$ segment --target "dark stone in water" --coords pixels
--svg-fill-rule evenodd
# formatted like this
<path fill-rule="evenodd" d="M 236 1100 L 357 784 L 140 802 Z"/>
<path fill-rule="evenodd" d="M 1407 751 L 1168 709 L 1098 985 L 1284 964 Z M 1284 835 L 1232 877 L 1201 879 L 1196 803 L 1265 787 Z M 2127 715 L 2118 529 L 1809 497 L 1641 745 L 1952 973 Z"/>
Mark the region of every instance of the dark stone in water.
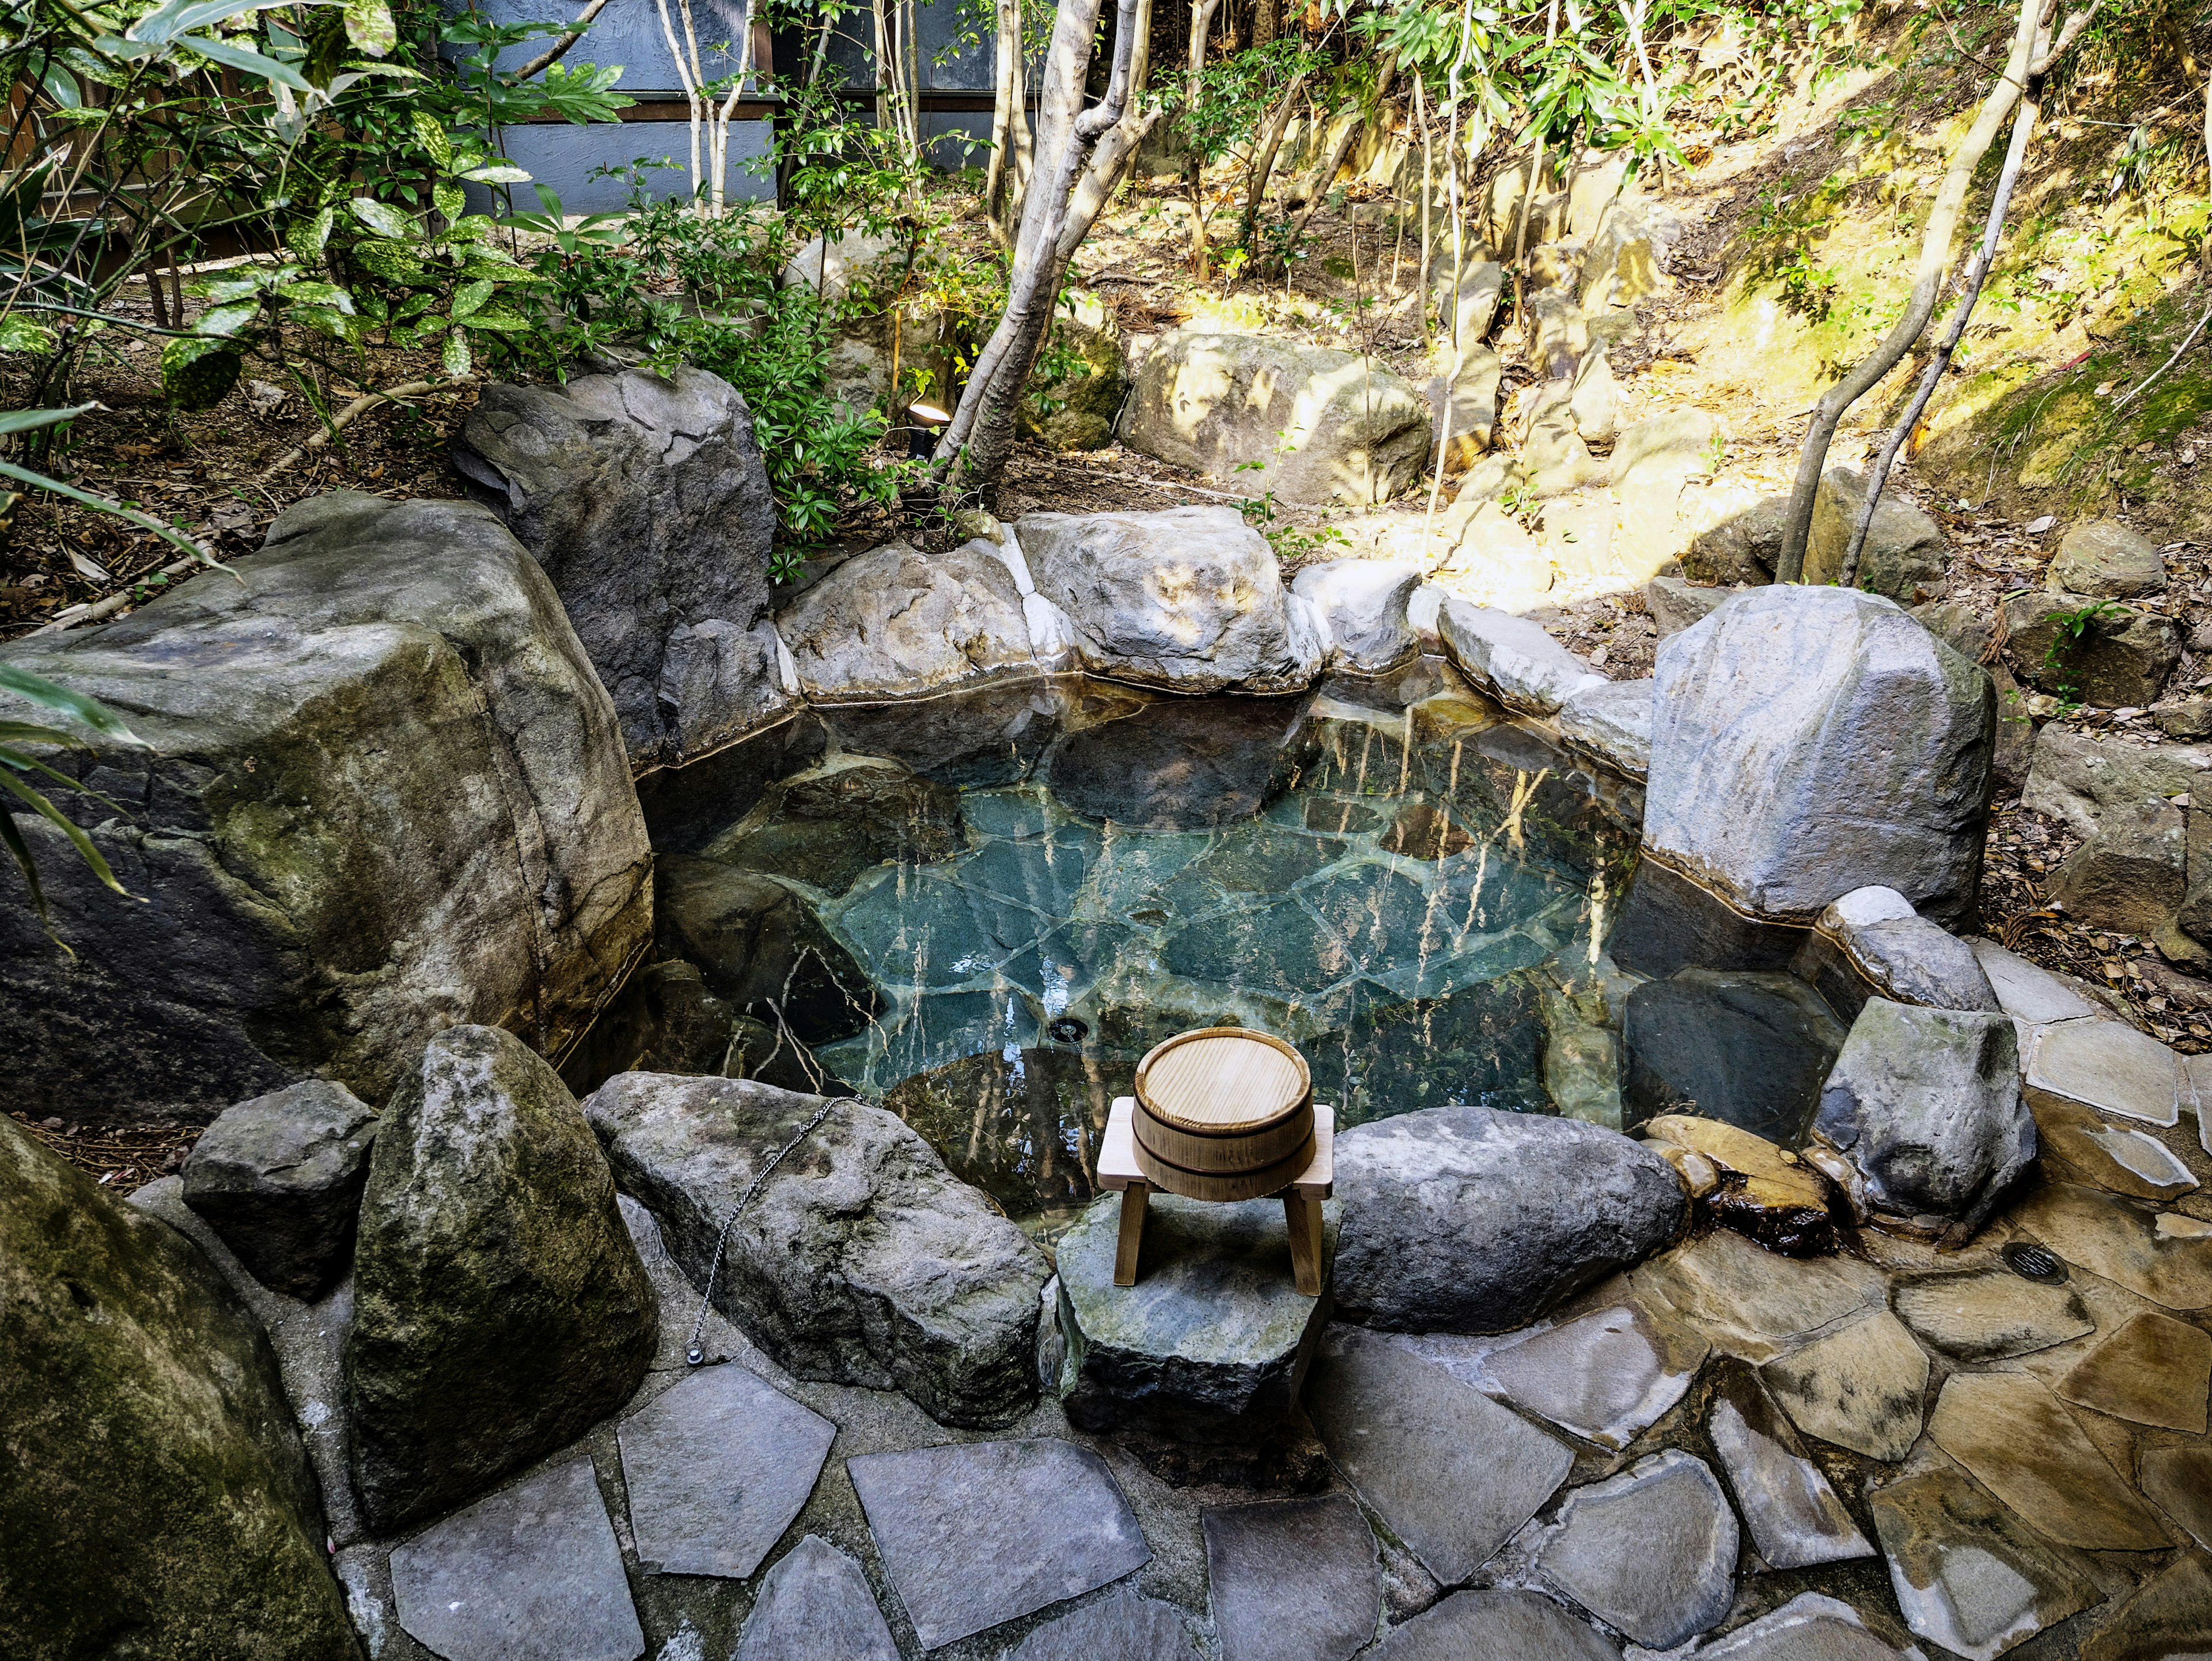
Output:
<path fill-rule="evenodd" d="M 702 971 L 691 963 L 670 959 L 641 968 L 561 1066 L 562 1080 L 574 1094 L 588 1094 L 607 1078 L 625 1070 L 696 1074 L 720 1072 L 731 1045 L 733 1009 L 708 989 Z"/>
<path fill-rule="evenodd" d="M 893 757 L 932 780 L 957 788 L 1004 785 L 1026 777 L 1059 733 L 1066 693 L 1054 683 L 1031 681 L 978 688 L 911 702 L 832 708 L 824 715 L 846 750 Z"/>
<path fill-rule="evenodd" d="M 882 1104 L 929 1141 L 956 1176 L 990 1194 L 1015 1218 L 1066 1212 L 1087 1203 L 1093 1197 L 1096 1157 L 1113 1098 L 1132 1089 L 1133 1064 L 1073 1050 L 1032 1048 L 1018 1050 L 1012 1062 L 998 1050 L 969 1056 L 907 1079 L 886 1094 Z"/>
<path fill-rule="evenodd" d="M 1257 814 L 1274 793 L 1278 761 L 1304 706 L 1303 699 L 1210 698 L 1155 702 L 1131 715 L 1074 733 L 1053 755 L 1050 770 L 1051 788 L 1062 802 L 1081 813 L 1139 829 L 1186 830 L 1224 824 Z"/>
<path fill-rule="evenodd" d="M 1631 1128 L 1664 1112 L 1696 1112 L 1731 1123 L 1790 1148 L 1801 1145 L 1819 1102 L 1820 1088 L 1848 1034 L 1813 989 L 1785 974 L 1692 969 L 1637 986 L 1626 999 L 1624 1034 L 1628 1060 L 1623 1100 Z"/>
<path fill-rule="evenodd" d="M 638 779 L 636 786 L 652 847 L 660 854 L 697 852 L 755 807 L 775 782 L 811 765 L 827 748 L 829 731 L 817 715 L 804 710 L 775 727 L 679 767 L 658 768 Z"/>
<path fill-rule="evenodd" d="M 966 849 L 958 794 L 951 786 L 925 777 L 896 761 L 863 756 L 847 764 L 811 770 L 777 786 L 770 794 L 773 818 L 716 838 L 705 850 L 709 856 L 733 867 L 797 879 L 832 895 L 843 894 L 863 872 L 888 861 L 924 864 L 950 859 Z"/>
<path fill-rule="evenodd" d="M 1767 972 L 1788 970 L 1810 932 L 1802 927 L 1763 922 L 1741 914 L 1698 884 L 1648 855 L 1640 861 L 1609 948 L 1617 964 L 1647 977 L 1665 977 L 1687 967 Z"/>
<path fill-rule="evenodd" d="M 708 987 L 741 1012 L 773 1022 L 777 1012 L 802 1043 L 825 1043 L 861 1030 L 880 1007 L 880 996 L 842 946 L 830 936 L 801 896 L 771 878 L 693 856 L 664 855 L 657 862 L 657 924 L 661 951 L 699 964 Z"/>
<path fill-rule="evenodd" d="M 1520 1111 L 1547 1112 L 1550 1103 L 1541 1083 L 1545 1031 L 1536 990 L 1517 975 L 1436 999 L 1378 1003 L 1354 1018 L 1347 1027 L 1300 1045 L 1312 1071 L 1316 1098 L 1336 1106 L 1340 1128 L 1364 1123 L 1392 1113 L 1462 1104 Z"/>

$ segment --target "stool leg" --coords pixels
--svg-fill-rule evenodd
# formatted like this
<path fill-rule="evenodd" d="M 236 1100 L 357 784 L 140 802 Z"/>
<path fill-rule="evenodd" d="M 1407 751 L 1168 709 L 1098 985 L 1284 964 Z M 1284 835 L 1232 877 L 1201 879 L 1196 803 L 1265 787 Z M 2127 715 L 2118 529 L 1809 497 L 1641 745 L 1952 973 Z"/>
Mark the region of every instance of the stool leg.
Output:
<path fill-rule="evenodd" d="M 1297 1290 L 1303 1294 L 1316 1298 L 1321 1294 L 1322 1205 L 1320 1200 L 1295 1193 L 1285 1193 L 1283 1202 L 1291 1244 Z"/>
<path fill-rule="evenodd" d="M 1148 1203 L 1148 1184 L 1134 1182 L 1121 1191 L 1114 1284 L 1119 1287 L 1132 1287 L 1137 1283 L 1139 1259 Z"/>

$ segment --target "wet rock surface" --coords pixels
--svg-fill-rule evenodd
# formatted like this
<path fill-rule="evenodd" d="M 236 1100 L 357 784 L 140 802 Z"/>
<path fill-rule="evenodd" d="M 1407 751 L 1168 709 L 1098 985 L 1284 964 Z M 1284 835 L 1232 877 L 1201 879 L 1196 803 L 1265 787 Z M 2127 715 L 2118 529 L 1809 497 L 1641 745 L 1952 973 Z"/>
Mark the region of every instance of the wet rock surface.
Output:
<path fill-rule="evenodd" d="M 1772 1568 L 1789 1569 L 1866 1557 L 1874 1552 L 1826 1476 L 1807 1454 L 1792 1427 L 1753 1372 L 1733 1362 L 1724 1367 L 1708 1420 L 1708 1433 L 1760 1558 Z"/>
<path fill-rule="evenodd" d="M 763 1579 L 759 1597 L 747 1615 L 732 1661 L 810 1661 L 830 1653 L 854 1661 L 897 1661 L 898 1649 L 860 1566 L 848 1555 L 816 1536 L 808 1535 L 781 1557 Z"/>
<path fill-rule="evenodd" d="M 1944 1356 L 1969 1362 L 1995 1360 L 2048 1348 L 2095 1330 L 2095 1325 L 2078 1291 L 2068 1287 L 2038 1285 L 2002 1267 L 1961 1273 L 1933 1275 L 1900 1283 L 1893 1295 L 1893 1309 L 1922 1342 Z"/>
<path fill-rule="evenodd" d="M 1638 984 L 1626 999 L 1624 1033 L 1627 1065 L 1623 1087 L 1624 1108 L 1632 1124 L 1666 1113 L 1698 1111 L 1789 1147 L 1802 1141 L 1816 1110 L 1823 1081 L 1848 1034 L 1818 995 L 1795 977 L 1778 973 L 1685 969 L 1668 977 Z"/>
<path fill-rule="evenodd" d="M 2030 1375 L 2000 1373 L 1955 1375 L 1945 1384 L 1928 1424 L 1934 1442 L 2042 1536 L 2060 1544 L 2090 1549 L 2154 1550 L 2164 1537 L 2153 1516 L 2047 1388 Z"/>
<path fill-rule="evenodd" d="M 1615 1476 L 1572 1490 L 1560 1512 L 1557 1529 L 1536 1551 L 1536 1572 L 1569 1597 L 1648 1649 L 1669 1649 L 1720 1622 L 1733 1600 L 1738 1533 L 1735 1518 L 1709 1467 L 1691 1455 L 1672 1450 L 1639 1461 Z"/>
<path fill-rule="evenodd" d="M 562 386 L 487 386 L 452 443 L 453 461 L 475 496 L 493 508 L 545 569 L 615 705 L 631 757 L 638 763 L 678 760 L 723 742 L 772 716 L 788 702 L 769 612 L 769 561 L 776 513 L 747 406 L 738 392 L 709 372 L 679 365 L 669 377 L 642 368 L 572 376 Z"/>
<path fill-rule="evenodd" d="M 274 1290 L 310 1301 L 327 1289 L 349 1266 L 355 1225 L 377 1116 L 341 1085 L 311 1080 L 226 1110 L 193 1146 L 182 1170 L 184 1202 L 206 1220 L 259 1281 Z"/>
<path fill-rule="evenodd" d="M 1632 1300 L 1576 1318 L 1494 1353 L 1487 1359 L 1486 1369 L 1514 1402 L 1583 1439 L 1608 1448 L 1624 1448 L 1675 1404 L 1689 1388 L 1709 1351 L 1705 1341 L 1674 1323 L 1656 1322 L 1647 1310 Z"/>
<path fill-rule="evenodd" d="M 1127 1429 L 1188 1439 L 1251 1440 L 1275 1427 L 1291 1411 L 1328 1317 L 1328 1299 L 1306 1297 L 1296 1288 L 1281 1204 L 1271 1199 L 1214 1205 L 1163 1194 L 1150 1197 L 1135 1287 L 1115 1287 L 1114 1273 L 1121 1199 L 1111 1194 L 1092 1203 L 1057 1244 L 1058 1320 L 1066 1348 L 1058 1389 L 1071 1422 L 1089 1430 Z M 1322 1272 L 1325 1284 L 1339 1225 L 1333 1205 L 1324 1209 Z"/>
<path fill-rule="evenodd" d="M 1498 1333 L 1525 1323 L 1571 1293 L 1668 1244 L 1681 1229 L 1687 1203 L 1672 1170 L 1655 1154 L 1613 1132 L 1575 1122 L 1457 1107 L 1425 1110 L 1340 1133 L 1336 1143 L 1336 1184 L 1347 1214 L 1338 1244 L 1335 1294 L 1346 1317 L 1380 1328 Z"/>
<path fill-rule="evenodd" d="M 458 1027 L 439 1035 L 395 1093 L 380 1126 L 361 1210 L 352 1322 L 343 1352 L 355 1478 L 369 1524 L 382 1533 L 432 1517 L 569 1441 L 626 1400 L 645 1374 L 658 1337 L 658 1302 L 617 1206 L 614 1177 L 574 1098 L 546 1063 L 497 1028 Z"/>
<path fill-rule="evenodd" d="M 1540 1658 L 1542 1661 L 1618 1661 L 1620 1650 L 1592 1628 L 1542 1595 L 1523 1590 L 1456 1591 L 1433 1608 L 1394 1630 L 1370 1652 L 1374 1661 L 1522 1661 L 1522 1658 Z"/>
<path fill-rule="evenodd" d="M 2206 1429 L 2208 1385 L 2212 1385 L 2212 1336 L 2202 1328 L 2155 1311 L 2139 1311 L 2100 1342 L 2055 1385 L 2056 1392 L 2063 1400 L 2133 1422 L 2203 1435 Z"/>
<path fill-rule="evenodd" d="M 1869 995 L 1937 1009 L 1996 1012 L 2001 1007 L 1986 974 L 1966 943 L 1917 912 L 1893 890 L 1875 887 L 1847 893 L 1824 910 L 1791 969 L 1815 989 L 1839 1017 L 1855 1019 Z"/>
<path fill-rule="evenodd" d="M 1922 1405 L 1930 1364 L 1905 1327 L 1887 1310 L 1879 1311 L 1824 1334 L 1785 1356 L 1769 1361 L 1760 1370 L 1766 1385 L 1800 1431 L 1812 1437 L 1885 1461 L 1900 1461 L 1910 1451 L 1922 1430 Z"/>
<path fill-rule="evenodd" d="M 729 1229 L 714 1291 L 715 1304 L 796 1375 L 901 1390 L 945 1423 L 1000 1426 L 1022 1412 L 1035 1394 L 1035 1335 L 1045 1267 L 1035 1247 L 979 1194 L 957 1181 L 922 1140 L 888 1112 L 854 1102 L 839 1102 L 766 1182 L 749 1210 Z M 676 1261 L 702 1286 L 726 1220 L 768 1160 L 823 1109 L 822 1100 L 750 1081 L 625 1074 L 597 1091 L 584 1107 L 623 1183 L 656 1211 Z"/>
<path fill-rule="evenodd" d="M 1205 1554 L 1212 1619 L 1224 1661 L 1290 1661 L 1293 1657 L 1321 1661 L 1347 1661 L 1373 1638 L 1382 1602 L 1376 1542 L 1357 1505 L 1341 1494 L 1323 1497 L 1212 1508 L 1203 1513 Z"/>
<path fill-rule="evenodd" d="M 860 1456 L 847 1465 L 890 1578 L 924 1648 L 935 1648 L 1118 1579 L 1143 1565 L 1151 1555 L 1126 1500 L 1098 1456 L 1066 1442 L 1027 1439 Z"/>

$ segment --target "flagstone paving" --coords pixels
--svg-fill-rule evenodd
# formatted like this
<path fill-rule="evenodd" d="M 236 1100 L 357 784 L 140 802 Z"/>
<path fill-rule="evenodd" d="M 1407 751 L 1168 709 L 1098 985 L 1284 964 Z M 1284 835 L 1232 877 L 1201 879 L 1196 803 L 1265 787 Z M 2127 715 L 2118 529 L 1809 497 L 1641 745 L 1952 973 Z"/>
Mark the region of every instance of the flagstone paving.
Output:
<path fill-rule="evenodd" d="M 1375 1540 L 1357 1505 L 1342 1494 L 1207 1509 L 1203 1520 L 1206 1567 L 1213 1619 L 1224 1661 L 1347 1661 L 1373 1640 L 1381 1608 L 1381 1580 Z"/>

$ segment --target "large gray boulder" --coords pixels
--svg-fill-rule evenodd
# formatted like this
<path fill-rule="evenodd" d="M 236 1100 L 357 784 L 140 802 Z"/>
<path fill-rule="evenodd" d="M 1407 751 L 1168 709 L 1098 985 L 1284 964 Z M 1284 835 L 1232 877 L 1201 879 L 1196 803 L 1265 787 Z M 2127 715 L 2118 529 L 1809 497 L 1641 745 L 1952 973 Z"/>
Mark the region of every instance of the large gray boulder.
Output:
<path fill-rule="evenodd" d="M 1456 1105 L 1402 1114 L 1344 1131 L 1335 1141 L 1335 1191 L 1345 1207 L 1334 1270 L 1337 1303 L 1345 1317 L 1390 1330 L 1486 1333 L 1512 1330 L 1544 1314 L 1570 1295 L 1669 1244 L 1687 1220 L 1687 1197 L 1668 1164 L 1653 1151 L 1613 1131 L 1575 1121 Z"/>
<path fill-rule="evenodd" d="M 617 1208 L 613 1175 L 574 1099 L 544 1062 L 498 1029 L 459 1026 L 436 1036 L 386 1105 L 362 1208 L 355 1263 L 355 1315 L 343 1351 L 355 1482 L 371 1528 L 386 1534 L 452 1508 L 568 1442 L 629 1399 L 649 1366 L 659 1335 L 657 1296 Z"/>
<path fill-rule="evenodd" d="M 2115 735 L 2099 736 L 2054 724 L 2043 728 L 2035 737 L 2033 760 L 2021 800 L 2028 810 L 2062 820 L 2076 836 L 2094 837 L 2111 816 L 2132 813 L 2147 803 L 2191 793 L 2197 774 L 2212 767 L 2212 747 L 2198 745 L 2148 744 Z"/>
<path fill-rule="evenodd" d="M 1369 504 L 1387 500 L 1413 485 L 1431 449 L 1428 411 L 1411 384 L 1360 354 L 1273 338 L 1179 330 L 1162 338 L 1139 368 L 1121 423 L 1122 440 L 1130 448 L 1222 481 L 1254 496 L 1269 491 L 1285 502 Z"/>
<path fill-rule="evenodd" d="M 1477 686 L 1514 709 L 1535 715 L 1552 715 L 1575 694 L 1602 685 L 1607 678 L 1553 638 L 1540 624 L 1515 614 L 1447 598 L 1439 611 L 1439 631 L 1449 658 Z"/>
<path fill-rule="evenodd" d="M 1969 1233 L 2037 1153 L 2036 1124 L 2021 1098 L 2018 1050 L 2013 1021 L 2002 1013 L 1919 1008 L 1875 997 L 1862 1010 L 1821 1092 L 1816 1129 L 1847 1157 L 1864 1178 L 1869 1200 L 1881 1210 L 1907 1216 L 1939 1215 Z"/>
<path fill-rule="evenodd" d="M 146 750 L 98 739 L 50 759 L 131 811 L 119 816 L 62 789 L 65 808 L 85 823 L 137 904 L 100 886 L 51 825 L 20 813 L 15 823 L 38 858 L 63 953 L 32 914 L 11 861 L 0 875 L 0 1068 L 41 1113 L 93 1123 L 208 1120 L 229 1104 L 319 1074 L 380 1103 L 433 1032 L 460 1021 L 507 1025 L 545 1054 L 561 1053 L 611 995 L 650 934 L 650 849 L 613 709 L 544 571 L 486 508 L 453 502 L 393 501 L 341 491 L 293 506 L 272 525 L 263 552 L 196 577 L 118 623 L 0 648 L 0 658 L 125 710 Z M 0 697 L 8 717 L 49 720 Z"/>
<path fill-rule="evenodd" d="M 2117 601 L 2048 591 L 2026 590 L 2009 595 L 1999 608 L 2006 632 L 2006 651 L 2021 680 L 2050 694 L 2102 708 L 2148 707 L 2158 702 L 2182 656 L 2185 634 L 2179 621 L 2160 612 L 2131 607 Z"/>
<path fill-rule="evenodd" d="M 1854 586 L 1911 606 L 1939 598 L 1948 588 L 1948 546 L 1935 521 L 1915 507 L 1886 490 L 1876 508 L 1860 558 Z M 1838 582 L 1849 541 L 1865 502 L 1867 480 L 1856 471 L 1838 468 L 1825 473 L 1816 495 L 1802 581 L 1810 586 Z"/>
<path fill-rule="evenodd" d="M 924 555 L 902 541 L 888 544 L 845 562 L 799 596 L 777 618 L 776 627 L 792 655 L 799 686 L 808 697 L 819 700 L 872 699 L 938 691 L 994 676 L 1037 672 L 1017 580 L 993 545 L 977 538 L 942 555 Z"/>
<path fill-rule="evenodd" d="M 2052 591 L 2106 599 L 2136 598 L 2165 592 L 2168 576 L 2158 547 L 2137 532 L 2112 520 L 2099 520 L 2075 526 L 2066 533 L 2046 573 L 2045 587 Z"/>
<path fill-rule="evenodd" d="M 476 497 L 495 508 L 549 573 L 596 671 L 611 695 L 634 762 L 677 761 L 720 745 L 774 715 L 788 703 L 771 625 L 769 563 L 776 510 L 747 407 L 736 389 L 711 373 L 680 365 L 668 377 L 643 368 L 575 376 L 562 386 L 489 385 L 451 443 L 453 460 Z"/>
<path fill-rule="evenodd" d="M 1887 885 L 1939 921 L 1956 920 L 1971 908 L 1978 885 L 1995 710 L 1990 677 L 1944 646 L 1893 601 L 1861 592 L 1791 585 L 1746 591 L 1659 646 L 1650 771 L 1644 821 L 1645 854 L 1691 876 L 1753 916 L 1810 922 L 1836 897 L 1862 886 Z"/>
<path fill-rule="evenodd" d="M 23 1658 L 118 1657 L 186 1661 L 217 1655 L 356 1661 L 360 1653 L 337 1582 L 326 1564 L 322 1512 L 266 1336 L 206 1257 L 170 1226 L 121 1204 L 0 1116 L 0 1421 L 6 1471 L 0 1490 L 0 1653 Z"/>
<path fill-rule="evenodd" d="M 1894 890 L 1877 886 L 1854 890 L 1824 910 L 1792 965 L 1793 973 L 1814 986 L 1831 1008 L 1846 1019 L 1854 1018 L 1870 995 L 1938 1008 L 1996 1012 L 2001 1007 L 1986 973 L 1966 943 L 1920 915 Z"/>
<path fill-rule="evenodd" d="M 204 1218 L 258 1280 L 273 1290 L 310 1301 L 329 1288 L 349 1265 L 354 1228 L 378 1118 L 343 1086 L 312 1080 L 228 1108 L 197 1141 L 181 1171 L 183 1202 Z"/>
<path fill-rule="evenodd" d="M 942 1423 L 988 1427 L 1012 1422 L 1036 1396 L 1035 1341 L 1047 1265 L 1036 1247 L 980 1193 L 953 1177 L 929 1145 L 891 1113 L 854 1101 L 840 1101 L 781 1165 L 730 1232 L 714 1288 L 714 1305 L 794 1375 L 903 1391 Z M 823 1100 L 754 1081 L 629 1074 L 609 1080 L 584 1105 L 625 1187 L 654 1211 L 672 1256 L 702 1287 L 724 1223 L 767 1161 L 823 1108 Z"/>
<path fill-rule="evenodd" d="M 1286 591 L 1273 548 L 1232 508 L 1206 507 L 1142 513 L 1027 514 L 1015 527 L 1039 594 L 1066 615 L 1081 666 L 1094 672 L 1182 692 L 1291 692 L 1310 685 L 1322 668 L 1326 644 L 1307 602 Z"/>
<path fill-rule="evenodd" d="M 2069 915 L 2096 927 L 2137 935 L 2154 935 L 2181 910 L 2187 893 L 2187 821 L 2181 809 L 2154 798 L 2129 811 L 2108 815 L 2099 831 L 2074 850 L 2051 876 L 2045 889 L 2050 903 Z"/>
<path fill-rule="evenodd" d="M 1419 564 L 1347 558 L 1309 565 L 1300 570 L 1291 584 L 1291 593 L 1310 603 L 1328 632 L 1330 663 L 1355 672 L 1376 672 L 1395 666 L 1419 651 L 1419 641 L 1407 618 L 1407 605 L 1425 574 Z"/>

